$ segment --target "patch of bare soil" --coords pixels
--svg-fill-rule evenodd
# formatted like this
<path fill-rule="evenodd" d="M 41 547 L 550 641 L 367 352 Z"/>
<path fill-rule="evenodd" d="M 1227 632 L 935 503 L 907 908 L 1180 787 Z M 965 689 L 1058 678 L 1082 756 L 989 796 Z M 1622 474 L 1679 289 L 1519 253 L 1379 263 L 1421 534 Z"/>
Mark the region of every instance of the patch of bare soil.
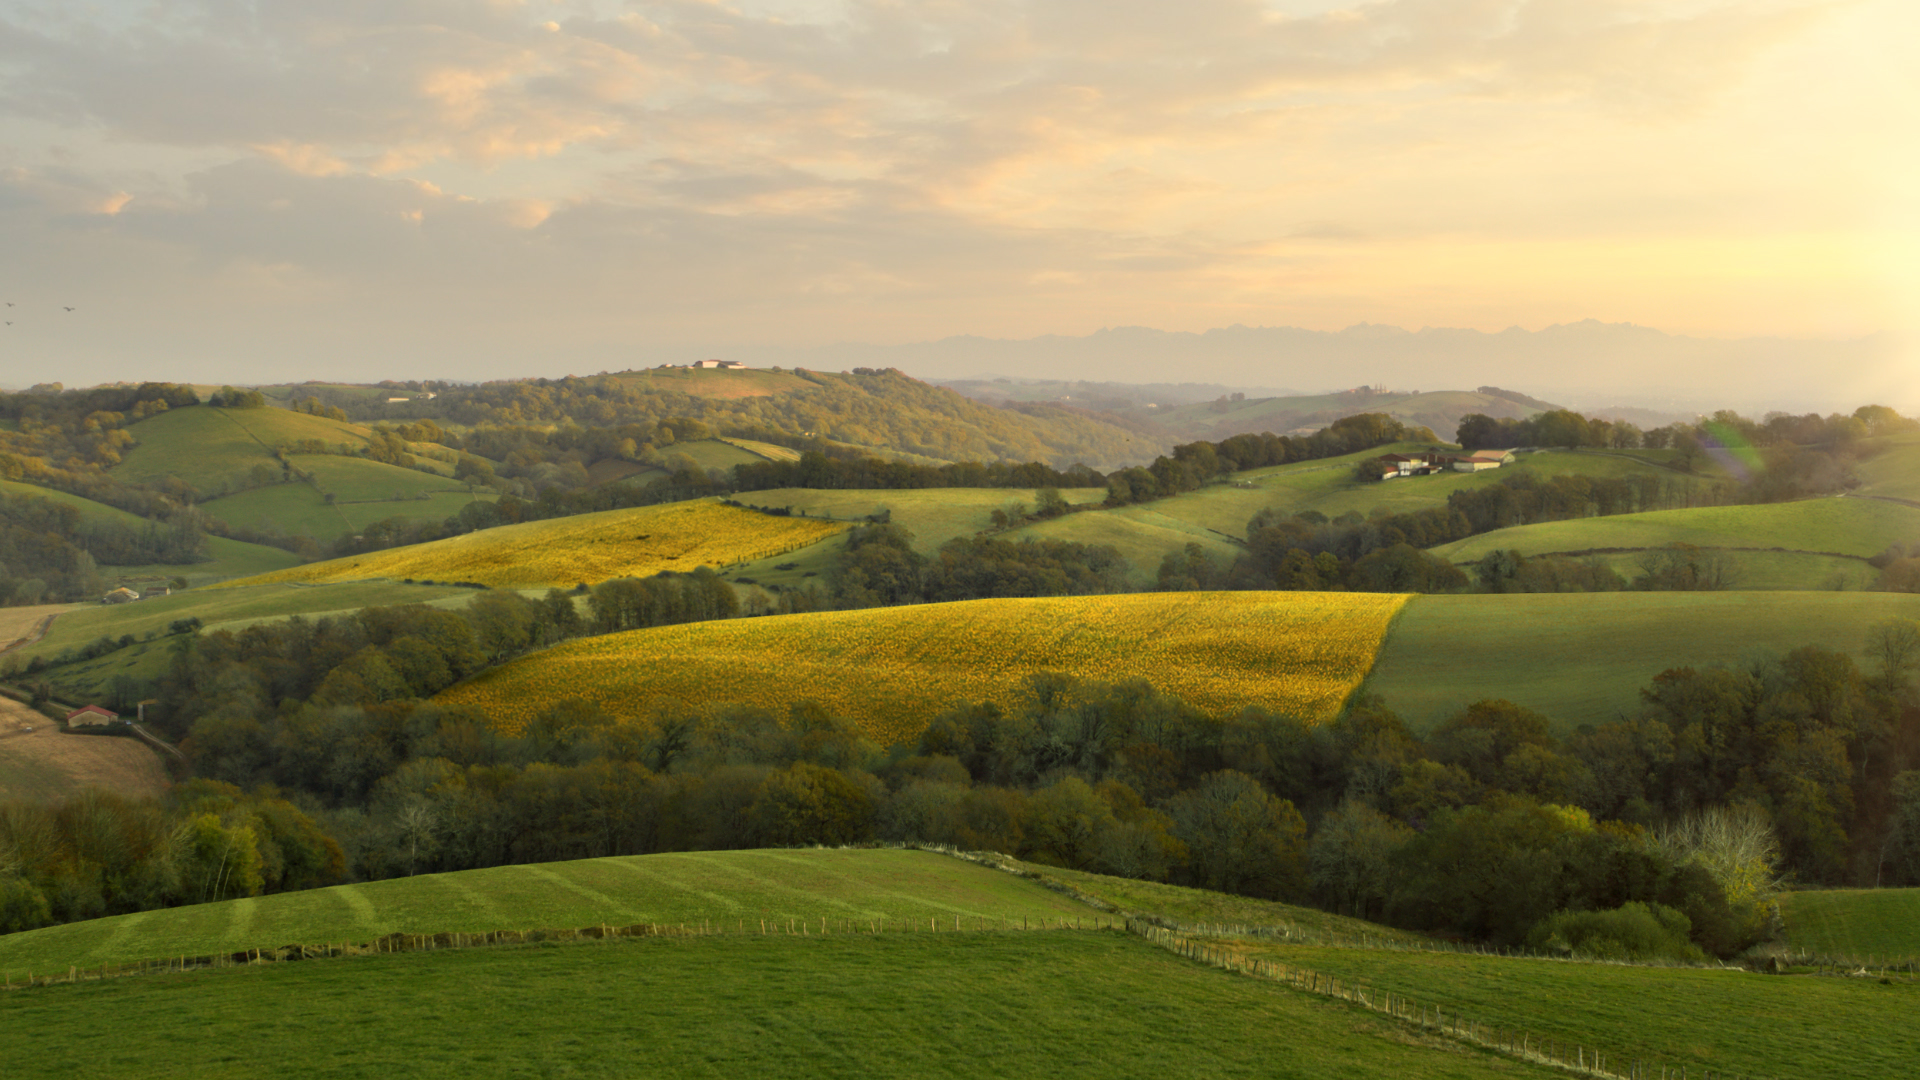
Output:
<path fill-rule="evenodd" d="M 51 618 L 84 605 L 59 604 L 18 607 L 0 607 L 0 651 L 5 651 L 19 645 L 32 642 L 42 636 Z"/>

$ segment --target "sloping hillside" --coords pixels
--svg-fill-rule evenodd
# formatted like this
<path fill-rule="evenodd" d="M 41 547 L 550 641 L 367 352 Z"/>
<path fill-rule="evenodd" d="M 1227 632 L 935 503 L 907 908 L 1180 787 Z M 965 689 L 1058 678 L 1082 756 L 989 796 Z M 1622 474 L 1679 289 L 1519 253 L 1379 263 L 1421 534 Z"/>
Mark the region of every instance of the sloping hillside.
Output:
<path fill-rule="evenodd" d="M 796 550 L 846 529 L 846 524 L 813 518 L 774 516 L 726 506 L 709 499 L 500 526 L 432 542 L 311 564 L 231 584 L 236 587 L 274 582 L 337 582 L 378 579 L 472 582 L 488 586 L 527 588 L 595 584 L 608 579 L 731 564 Z"/>
<path fill-rule="evenodd" d="M 1041 461 L 1060 468 L 1079 462 L 1099 469 L 1148 461 L 1171 445 L 1140 427 L 1074 410 L 1040 405 L 996 408 L 890 370 L 831 373 L 803 370 L 757 369 L 734 371 L 665 368 L 581 378 L 493 383 L 445 390 L 434 401 L 409 403 L 407 414 L 463 425 L 578 422 L 587 425 L 650 424 L 673 418 L 694 419 L 723 434 L 751 437 L 760 432 L 786 439 L 817 439 L 883 453 L 900 453 L 937 461 Z"/>
<path fill-rule="evenodd" d="M 1130 410 L 1128 415 L 1147 417 L 1182 441 L 1201 438 L 1217 441 L 1233 434 L 1265 432 L 1307 434 L 1343 417 L 1363 413 L 1383 413 L 1410 424 L 1429 427 L 1442 439 L 1452 439 L 1461 417 L 1472 412 L 1497 418 L 1530 416 L 1555 406 L 1518 395 L 1494 394 L 1480 391 L 1380 392 L 1358 390 L 1326 395 L 1219 400 L 1152 410 Z"/>

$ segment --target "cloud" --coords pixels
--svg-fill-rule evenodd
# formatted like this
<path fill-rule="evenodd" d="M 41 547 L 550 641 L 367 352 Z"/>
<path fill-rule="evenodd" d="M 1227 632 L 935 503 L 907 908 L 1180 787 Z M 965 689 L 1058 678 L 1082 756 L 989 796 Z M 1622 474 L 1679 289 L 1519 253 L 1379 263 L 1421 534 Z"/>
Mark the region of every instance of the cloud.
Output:
<path fill-rule="evenodd" d="M 440 334 L 466 350 L 605 348 L 630 340 L 921 338 L 961 332 L 1035 333 L 1141 320 L 1197 329 L 1239 321 L 1539 324 L 1594 315 L 1668 325 L 1671 312 L 1773 310 L 1726 299 L 1742 270 L 1712 269 L 1699 236 L 1774 229 L 1742 249 L 1768 252 L 1768 298 L 1801 289 L 1793 251 L 1844 252 L 1854 178 L 1873 170 L 1871 109 L 1778 123 L 1795 96 L 1846 106 L 1846 85 L 1792 85 L 1771 63 L 1809 39 L 1882 0 L 1388 0 L 1280 5 L 1252 0 L 840 0 L 469 3 L 456 0 L 204 0 L 158 5 L 122 0 L 104 7 L 0 12 L 0 233 L 81 283 L 123 281 L 136 265 L 168 277 L 152 285 L 269 330 L 350 307 L 371 340 L 406 356 Z M 1819 305 L 1859 284 L 1829 261 Z M 337 343 L 332 322 L 311 332 L 311 349 Z M 1869 319 L 1842 300 L 1835 326 Z M 1685 275 L 1721 276 L 1687 295 Z"/>

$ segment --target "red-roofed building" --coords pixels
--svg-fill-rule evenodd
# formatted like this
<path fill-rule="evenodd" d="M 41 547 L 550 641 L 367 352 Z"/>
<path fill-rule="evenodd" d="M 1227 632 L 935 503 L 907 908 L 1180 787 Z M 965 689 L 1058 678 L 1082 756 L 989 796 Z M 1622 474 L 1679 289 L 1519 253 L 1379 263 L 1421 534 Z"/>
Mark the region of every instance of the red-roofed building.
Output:
<path fill-rule="evenodd" d="M 69 727 L 90 726 L 101 726 L 119 722 L 120 718 L 117 713 L 97 705 L 87 705 L 71 713 L 65 718 Z"/>

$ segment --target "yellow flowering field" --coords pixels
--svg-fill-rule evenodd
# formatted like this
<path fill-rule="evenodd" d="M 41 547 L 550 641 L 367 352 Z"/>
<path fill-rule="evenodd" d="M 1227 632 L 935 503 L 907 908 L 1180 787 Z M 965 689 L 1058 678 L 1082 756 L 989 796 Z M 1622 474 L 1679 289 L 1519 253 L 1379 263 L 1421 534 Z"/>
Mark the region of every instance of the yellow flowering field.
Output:
<path fill-rule="evenodd" d="M 1320 719 L 1333 716 L 1367 673 L 1404 596 L 1354 593 L 1224 592 L 1138 594 L 1081 598 L 1007 599 L 732 620 L 657 628 L 573 641 L 494 669 L 441 695 L 441 701 L 485 707 L 502 729 L 513 731 L 555 701 L 585 696 L 617 716 L 642 716 L 656 700 L 757 705 L 776 709 L 809 698 L 861 723 L 875 740 L 889 746 L 915 738 L 934 715 L 956 702 L 986 700 L 1012 704 L 1028 674 L 1052 669 L 1099 682 L 1141 677 L 1205 710 L 1225 710 L 1249 703 Z"/>
<path fill-rule="evenodd" d="M 307 565 L 226 583 L 234 586 L 289 581 L 332 582 L 374 578 L 472 582 L 498 587 L 570 586 L 628 576 L 646 576 L 665 571 L 690 571 L 702 565 L 718 567 L 782 554 L 816 543 L 849 527 L 844 523 L 808 518 L 782 518 L 727 506 L 712 500 L 697 500 L 503 526 L 438 541 Z"/>

